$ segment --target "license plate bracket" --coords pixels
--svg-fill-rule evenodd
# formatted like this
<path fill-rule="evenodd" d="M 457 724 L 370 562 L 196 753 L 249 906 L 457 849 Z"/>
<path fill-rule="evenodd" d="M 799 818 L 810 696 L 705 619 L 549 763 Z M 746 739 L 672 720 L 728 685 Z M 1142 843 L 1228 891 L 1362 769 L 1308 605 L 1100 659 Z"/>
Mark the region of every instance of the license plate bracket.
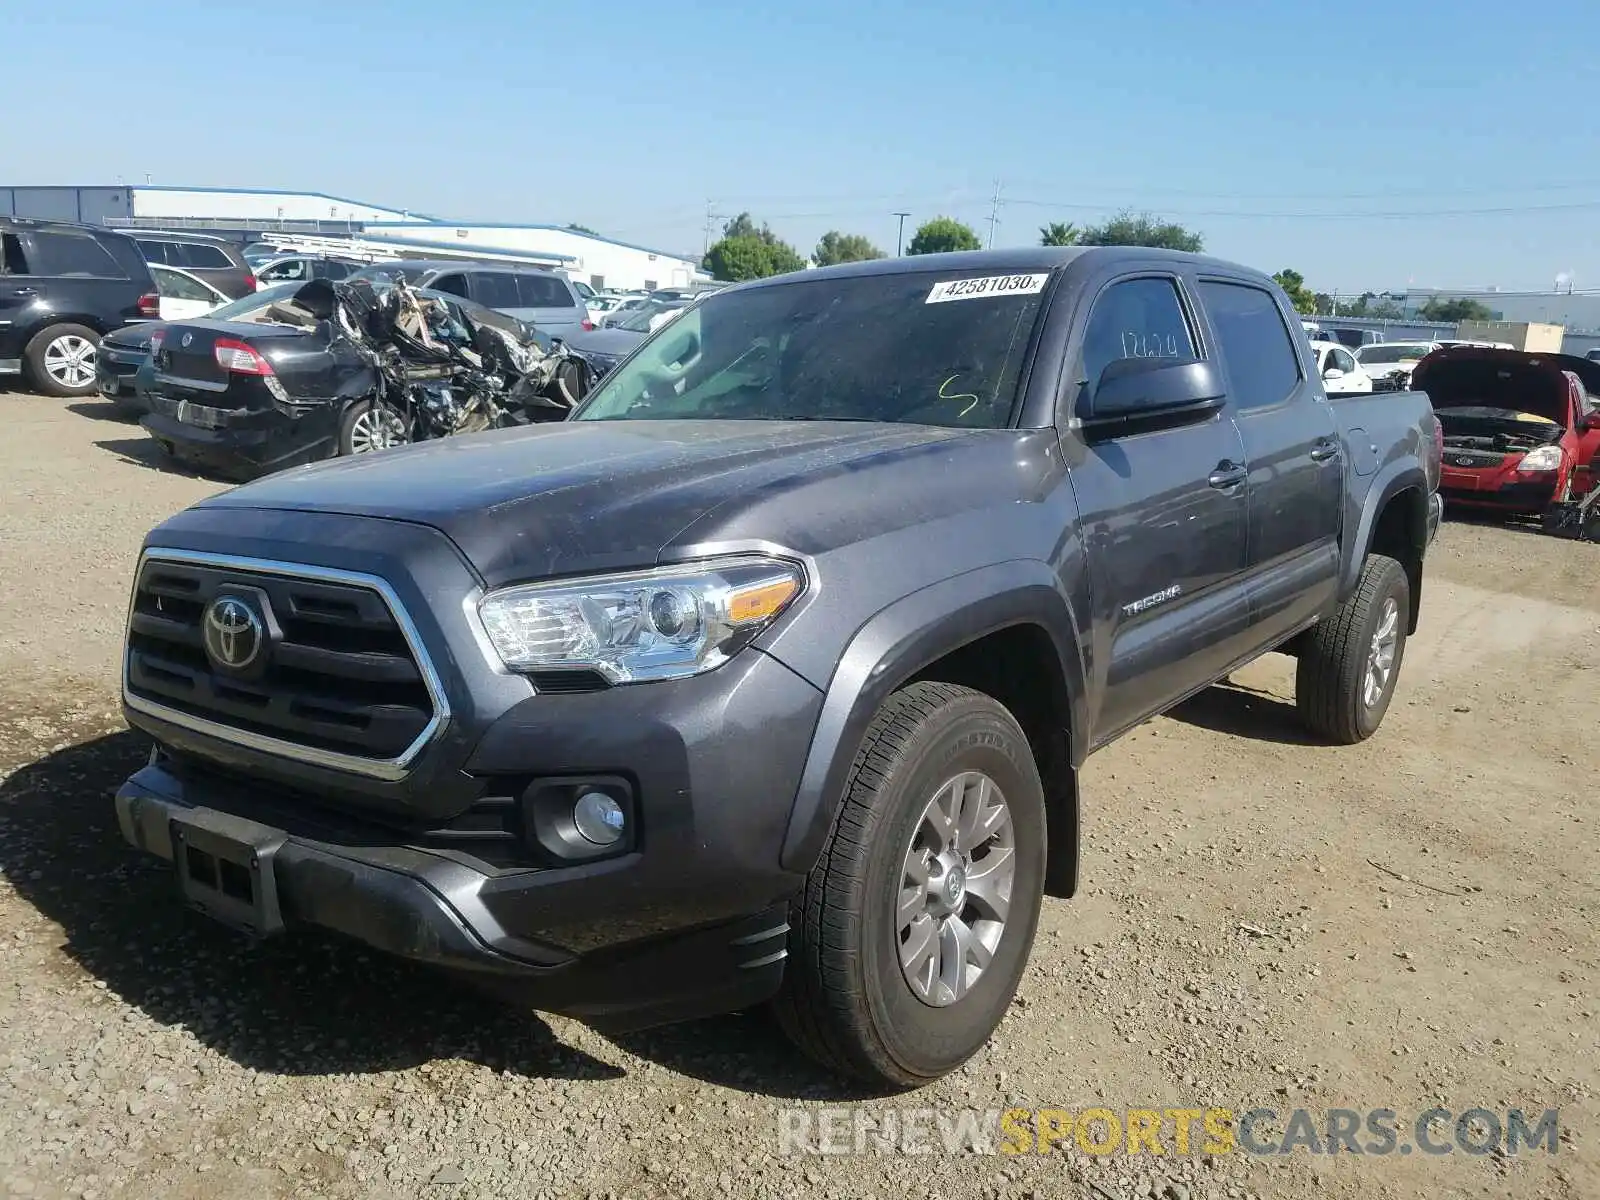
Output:
<path fill-rule="evenodd" d="M 208 809 L 195 809 L 170 821 L 173 855 L 181 894 L 190 906 L 217 921 L 255 937 L 264 938 L 283 932 L 284 923 L 276 885 L 275 858 L 287 838 L 281 831 L 238 817 Z"/>

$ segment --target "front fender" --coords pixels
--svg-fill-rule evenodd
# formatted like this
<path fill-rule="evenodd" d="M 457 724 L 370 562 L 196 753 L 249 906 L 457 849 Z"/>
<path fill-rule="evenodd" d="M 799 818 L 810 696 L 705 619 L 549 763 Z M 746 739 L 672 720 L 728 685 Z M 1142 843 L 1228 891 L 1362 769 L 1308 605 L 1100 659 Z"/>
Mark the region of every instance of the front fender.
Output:
<path fill-rule="evenodd" d="M 1057 580 L 1044 562 L 1013 559 L 958 575 L 912 593 L 876 613 L 849 640 L 834 670 L 794 801 L 781 854 L 781 865 L 789 871 L 807 872 L 819 854 L 843 794 L 845 783 L 867 728 L 880 705 L 896 689 L 939 658 L 989 634 L 1016 625 L 1033 624 L 1045 629 L 1055 649 L 1055 661 L 1039 664 L 1064 691 L 1069 719 L 1070 744 L 1075 763 L 1086 745 L 1085 681 L 1077 626 Z"/>

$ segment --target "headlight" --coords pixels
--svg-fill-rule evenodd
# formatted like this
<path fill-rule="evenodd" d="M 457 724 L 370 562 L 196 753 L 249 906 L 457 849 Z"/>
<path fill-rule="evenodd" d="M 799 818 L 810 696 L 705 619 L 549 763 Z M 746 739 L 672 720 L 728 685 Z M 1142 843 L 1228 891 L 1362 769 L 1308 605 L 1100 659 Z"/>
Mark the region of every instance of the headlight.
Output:
<path fill-rule="evenodd" d="M 684 677 L 715 669 L 752 640 L 778 616 L 804 588 L 804 575 L 798 564 L 757 556 L 744 556 L 664 567 L 647 571 L 510 587 L 485 595 L 478 607 L 487 640 L 508 668 L 514 671 L 591 670 L 616 683 Z"/>
<path fill-rule="evenodd" d="M 1520 472 L 1547 472 L 1559 470 L 1562 462 L 1562 452 L 1560 446 L 1548 445 L 1529 452 L 1519 461 L 1516 469 Z"/>

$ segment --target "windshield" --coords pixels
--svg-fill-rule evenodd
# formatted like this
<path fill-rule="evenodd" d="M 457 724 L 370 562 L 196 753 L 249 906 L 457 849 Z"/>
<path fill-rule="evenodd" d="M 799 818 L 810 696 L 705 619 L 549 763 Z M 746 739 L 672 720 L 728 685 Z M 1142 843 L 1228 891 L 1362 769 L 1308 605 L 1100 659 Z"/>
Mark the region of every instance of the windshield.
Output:
<path fill-rule="evenodd" d="M 662 329 L 621 368 L 606 377 L 573 420 L 710 418 L 768 420 L 798 419 L 880 421 L 977 428 L 1003 427 L 1009 423 L 1025 354 L 1048 276 L 1044 274 L 979 278 L 909 273 L 803 281 L 709 296 Z"/>
<path fill-rule="evenodd" d="M 1394 363 L 1419 360 L 1427 355 L 1434 347 L 1430 344 L 1406 344 L 1397 343 L 1371 345 L 1361 348 L 1356 354 L 1363 364 L 1384 363 Z"/>

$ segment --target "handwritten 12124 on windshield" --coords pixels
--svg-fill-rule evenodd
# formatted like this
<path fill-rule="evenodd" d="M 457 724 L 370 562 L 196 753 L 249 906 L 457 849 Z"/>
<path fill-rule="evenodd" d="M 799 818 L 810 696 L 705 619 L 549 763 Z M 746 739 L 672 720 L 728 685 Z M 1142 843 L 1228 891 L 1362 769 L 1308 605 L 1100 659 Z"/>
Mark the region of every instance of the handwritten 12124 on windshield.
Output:
<path fill-rule="evenodd" d="M 1035 274 L 1007 275 L 962 279 L 937 283 L 931 289 L 925 302 L 929 304 L 989 297 L 1035 294 L 1041 292 L 1048 278 L 1046 273 Z"/>

